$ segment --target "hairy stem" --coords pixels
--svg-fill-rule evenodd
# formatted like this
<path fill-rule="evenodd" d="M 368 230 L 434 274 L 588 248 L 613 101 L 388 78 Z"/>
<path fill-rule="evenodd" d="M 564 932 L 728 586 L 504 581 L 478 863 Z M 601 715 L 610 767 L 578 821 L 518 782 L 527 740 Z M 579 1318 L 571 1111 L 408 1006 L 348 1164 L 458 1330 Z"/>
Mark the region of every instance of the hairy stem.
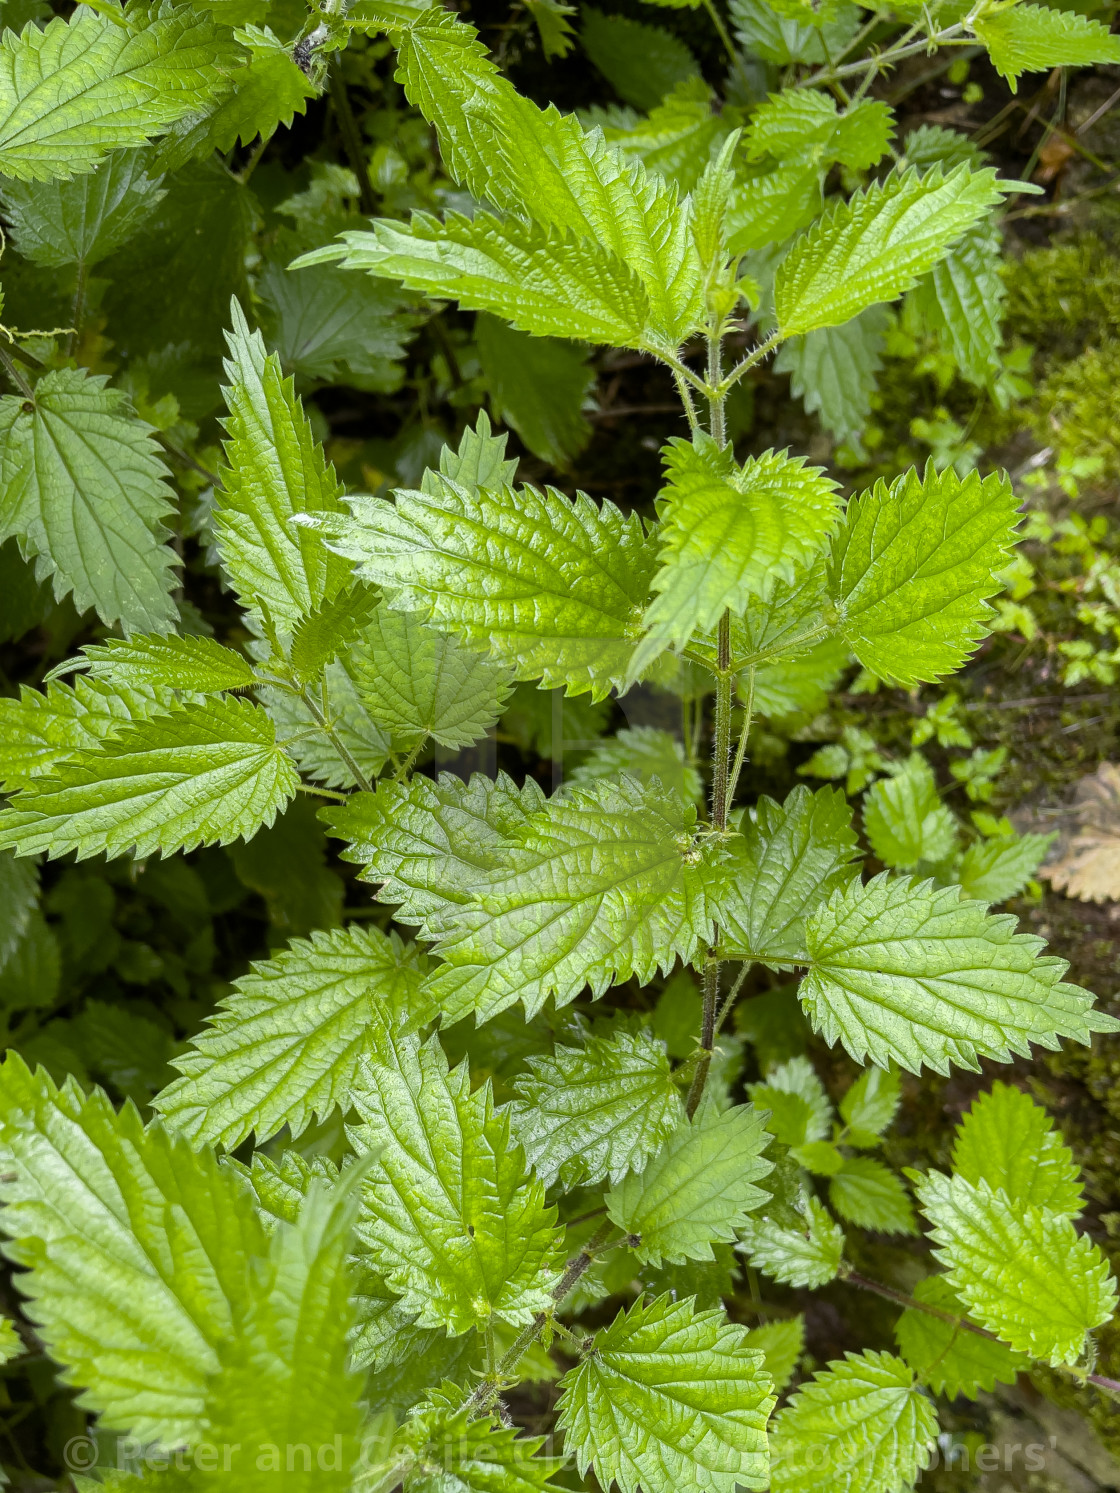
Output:
<path fill-rule="evenodd" d="M 493 1378 L 489 1376 L 480 1383 L 465 1402 L 465 1407 L 469 1412 L 487 1407 L 497 1392 L 499 1383 L 515 1370 L 524 1354 L 541 1333 L 551 1315 L 551 1311 L 540 1312 L 522 1331 L 498 1363 Z M 579 1252 L 570 1260 L 551 1294 L 554 1306 L 559 1306 L 593 1262 L 607 1240 L 614 1225 L 607 1221 L 596 1231 Z"/>
<path fill-rule="evenodd" d="M 905 1308 L 912 1309 L 950 1324 L 955 1328 L 991 1341 L 1002 1342 L 998 1335 L 948 1310 L 919 1300 L 913 1296 L 865 1276 L 842 1263 L 839 1278 L 856 1287 L 877 1295 Z M 1120 1398 L 1120 1381 L 1094 1373 L 1074 1365 L 1058 1365 L 1057 1370 L 1082 1383 L 1091 1384 L 1113 1397 Z"/>
<path fill-rule="evenodd" d="M 360 787 L 365 791 L 372 791 L 372 785 L 369 779 L 358 764 L 323 712 L 311 691 L 305 688 L 300 696 L 311 715 L 332 744 Z"/>
<path fill-rule="evenodd" d="M 940 45 L 969 45 L 969 39 L 963 36 L 963 24 L 957 23 L 933 35 L 911 44 L 900 44 L 874 56 L 831 68 L 827 68 L 796 83 L 793 87 L 807 87 L 828 86 L 839 79 L 868 70 L 874 76 L 899 61 L 922 52 L 931 52 Z"/>
<path fill-rule="evenodd" d="M 28 400 L 34 400 L 34 390 L 22 372 L 16 365 L 7 351 L 0 346 L 0 364 L 4 369 L 9 378 Z"/>
<path fill-rule="evenodd" d="M 76 269 L 76 280 L 71 315 L 72 327 L 67 337 L 66 346 L 66 357 L 71 356 L 74 350 L 75 342 L 81 337 L 81 329 L 85 314 L 87 272 L 85 260 L 79 260 Z"/>
<path fill-rule="evenodd" d="M 728 392 L 744 375 L 764 359 L 783 339 L 780 331 L 775 331 L 746 356 L 720 381 L 718 391 L 721 400 L 725 400 Z"/>
<path fill-rule="evenodd" d="M 406 777 L 413 767 L 427 739 L 426 735 L 419 737 L 417 742 L 394 775 L 393 782 L 400 782 Z"/>
<path fill-rule="evenodd" d="M 729 806 L 733 804 L 740 774 L 743 765 L 753 719 L 753 711 L 755 684 L 755 667 L 752 663 L 748 671 L 748 692 L 743 721 L 735 758 L 731 773 L 727 796 Z"/>
<path fill-rule="evenodd" d="M 329 72 L 329 86 L 331 101 L 343 140 L 345 151 L 359 184 L 359 200 L 363 213 L 371 216 L 376 213 L 377 204 L 371 181 L 363 141 L 349 99 L 338 61 L 334 59 Z"/>

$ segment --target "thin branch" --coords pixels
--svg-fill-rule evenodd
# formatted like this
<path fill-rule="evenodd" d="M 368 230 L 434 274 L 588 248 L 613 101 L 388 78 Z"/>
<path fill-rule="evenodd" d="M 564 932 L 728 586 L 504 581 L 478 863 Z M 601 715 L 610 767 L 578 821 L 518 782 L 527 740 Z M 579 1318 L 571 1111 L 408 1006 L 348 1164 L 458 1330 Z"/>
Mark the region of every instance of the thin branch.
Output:
<path fill-rule="evenodd" d="M 372 791 L 372 784 L 321 710 L 309 689 L 304 689 L 300 696 L 309 712 L 328 738 L 363 791 Z"/>
<path fill-rule="evenodd" d="M 371 217 L 376 213 L 377 203 L 369 173 L 368 163 L 362 138 L 353 112 L 337 58 L 329 69 L 329 88 L 331 101 L 340 130 L 348 159 L 358 181 L 360 203 L 363 213 Z"/>

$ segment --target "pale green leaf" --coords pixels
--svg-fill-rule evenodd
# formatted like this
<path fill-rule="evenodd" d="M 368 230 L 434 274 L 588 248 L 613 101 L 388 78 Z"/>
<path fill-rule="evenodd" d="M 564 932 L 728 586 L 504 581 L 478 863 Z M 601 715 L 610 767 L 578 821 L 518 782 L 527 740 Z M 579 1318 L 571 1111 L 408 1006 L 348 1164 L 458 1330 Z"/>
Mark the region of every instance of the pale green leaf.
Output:
<path fill-rule="evenodd" d="M 404 1467 L 403 1493 L 536 1493 L 556 1487 L 551 1481 L 565 1465 L 565 1457 L 537 1455 L 546 1438 L 518 1436 L 516 1429 L 490 1417 L 471 1418 L 468 1410 L 441 1403 L 443 1395 L 438 1391 L 433 1400 L 420 1404 L 398 1432 L 389 1458 Z"/>
<path fill-rule="evenodd" d="M 677 957 L 689 961 L 711 932 L 710 882 L 713 848 L 695 837 L 695 810 L 670 791 L 642 786 L 625 776 L 616 784 L 605 782 L 546 803 L 515 832 L 515 842 L 465 905 L 449 908 L 441 920 L 438 952 L 444 962 L 431 977 L 429 988 L 449 1024 L 473 1012 L 480 1023 L 520 999 L 531 1017 L 551 995 L 558 1006 L 572 1002 L 588 985 L 596 998 L 611 985 L 635 976 L 645 984 L 658 968 L 666 972 Z"/>
<path fill-rule="evenodd" d="M 786 1319 L 763 1323 L 749 1330 L 746 1341 L 748 1348 L 763 1352 L 765 1371 L 771 1376 L 775 1393 L 779 1394 L 789 1385 L 805 1348 L 805 1325 L 803 1316 L 798 1315 Z"/>
<path fill-rule="evenodd" d="M 203 843 L 225 844 L 267 825 L 294 794 L 299 780 L 290 759 L 276 742 L 274 726 L 262 709 L 242 701 L 219 698 L 130 724 L 97 748 L 72 753 L 51 776 L 29 783 L 0 817 L 0 844 L 26 855 L 43 851 L 54 857 L 75 849 L 80 860 L 94 854 L 147 856 L 158 849 L 167 854 Z"/>
<path fill-rule="evenodd" d="M 358 584 L 348 590 L 334 594 L 301 620 L 294 631 L 289 652 L 289 661 L 298 678 L 305 683 L 317 679 L 336 656 L 348 651 L 367 625 L 380 601 L 376 591 Z"/>
<path fill-rule="evenodd" d="M 604 1489 L 616 1483 L 623 1493 L 671 1493 L 688 1487 L 709 1493 L 734 1493 L 735 1488 L 764 1489 L 770 1472 L 765 1426 L 773 1403 L 772 1386 L 760 1353 L 749 1348 L 745 1329 L 728 1321 L 721 1311 L 695 1312 L 693 1300 L 675 1301 L 665 1294 L 648 1304 L 637 1303 L 596 1334 L 593 1351 L 563 1378 L 558 1420 L 582 1476 L 591 1465 Z"/>
<path fill-rule="evenodd" d="M 682 1121 L 640 1173 L 632 1173 L 606 1195 L 607 1214 L 618 1227 L 640 1239 L 634 1250 L 640 1260 L 649 1264 L 714 1259 L 711 1246 L 714 1241 L 730 1242 L 749 1215 L 767 1201 L 768 1193 L 754 1184 L 772 1170 L 772 1163 L 761 1156 L 769 1140 L 761 1115 L 750 1104 L 718 1112 L 713 1105 L 704 1105 L 691 1121 Z"/>
<path fill-rule="evenodd" d="M 745 826 L 742 843 L 733 845 L 729 883 L 719 902 L 720 941 L 730 957 L 757 959 L 780 969 L 804 960 L 806 917 L 824 902 L 832 891 L 847 884 L 856 873 L 850 864 L 856 852 L 856 837 L 851 825 L 851 810 L 842 792 L 827 787 L 814 792 L 799 784 L 780 805 L 765 795 L 758 800 L 752 821 Z"/>
<path fill-rule="evenodd" d="M 892 1123 L 901 1102 L 901 1082 L 898 1073 L 876 1066 L 867 1067 L 844 1096 L 839 1107 L 841 1117 L 847 1127 L 861 1138 L 850 1143 L 865 1145 L 869 1138 L 880 1136 Z"/>
<path fill-rule="evenodd" d="M 831 1103 L 817 1074 L 808 1058 L 799 1055 L 769 1071 L 764 1082 L 748 1084 L 747 1091 L 757 1110 L 770 1112 L 766 1127 L 784 1146 L 797 1147 L 824 1139 L 830 1132 L 833 1113 Z"/>
<path fill-rule="evenodd" d="M 1013 1054 L 1028 1055 L 1031 1042 L 1055 1051 L 1061 1036 L 1087 1043 L 1092 1032 L 1114 1030 L 1113 1019 L 1092 1008 L 1092 995 L 1062 980 L 1067 962 L 1039 954 L 1045 943 L 1036 936 L 1016 933 L 1014 917 L 989 914 L 984 903 L 960 900 L 958 889 L 883 874 L 864 885 L 857 881 L 837 893 L 807 923 L 810 969 L 798 991 L 815 1029 L 831 1044 L 840 1041 L 855 1059 L 920 1071 L 923 1064 L 947 1074 L 951 1064 L 977 1070 L 979 1056 L 1007 1062 Z"/>
<path fill-rule="evenodd" d="M 551 465 L 564 467 L 584 449 L 591 437 L 591 426 L 584 413 L 595 384 L 595 370 L 589 366 L 587 351 L 563 342 L 532 337 L 492 315 L 478 315 L 475 326 L 475 343 L 494 410 L 516 431 L 530 451 Z"/>
<path fill-rule="evenodd" d="M 324 684 L 328 694 L 328 715 L 335 734 L 368 781 L 375 778 L 388 760 L 391 746 L 388 734 L 373 718 L 357 692 L 353 659 L 348 651 L 328 665 L 312 698 L 319 704 Z M 358 779 L 331 739 L 322 730 L 304 700 L 285 690 L 261 689 L 261 700 L 277 727 L 279 739 L 286 743 L 302 774 L 336 789 L 359 788 Z M 311 622 L 323 613 L 317 610 L 308 616 Z"/>
<path fill-rule="evenodd" d="M 176 701 L 171 691 L 146 689 L 118 689 L 79 677 L 72 687 L 52 681 L 45 692 L 22 686 L 19 698 L 0 698 L 0 779 L 8 791 L 49 775 L 62 763 L 84 750 L 95 749 L 100 743 L 117 735 L 128 723 L 166 712 Z"/>
<path fill-rule="evenodd" d="M 700 802 L 705 791 L 698 770 L 687 761 L 682 743 L 669 732 L 650 726 L 623 727 L 615 736 L 596 742 L 587 755 L 572 771 L 567 781 L 579 787 L 606 778 L 616 778 L 625 772 L 647 783 L 657 779 L 663 787 L 676 789 L 686 802 Z"/>
<path fill-rule="evenodd" d="M 110 150 L 139 145 L 222 94 L 245 57 L 240 47 L 199 8 L 134 0 L 118 20 L 80 7 L 69 22 L 56 17 L 42 30 L 30 24 L 19 34 L 6 30 L 0 43 L 0 174 L 19 180 L 48 181 L 90 171 Z"/>
<path fill-rule="evenodd" d="M 1016 1349 L 1055 1365 L 1076 1363 L 1084 1354 L 1087 1334 L 1111 1318 L 1118 1294 L 1105 1257 L 1089 1238 L 1078 1235 L 1068 1217 L 1009 1199 L 983 1181 L 974 1185 L 962 1177 L 930 1172 L 916 1182 L 917 1200 L 930 1222 L 935 1256 L 945 1268 L 947 1279 L 973 1317 Z"/>
<path fill-rule="evenodd" d="M 20 1356 L 26 1351 L 25 1347 L 14 1322 L 9 1317 L 0 1317 L 0 1366 L 7 1363 Z"/>
<path fill-rule="evenodd" d="M 96 170 L 69 181 L 29 184 L 8 180 L 0 189 L 0 196 L 18 253 L 50 269 L 79 264 L 90 268 L 120 247 L 142 226 L 165 195 L 159 175 L 150 175 L 148 153 L 142 150 L 116 151 Z"/>
<path fill-rule="evenodd" d="M 1021 836 L 1000 836 L 975 842 L 965 851 L 957 873 L 965 895 L 989 903 L 1001 902 L 1020 893 L 1040 867 L 1054 839 L 1053 835 L 1029 833 Z"/>
<path fill-rule="evenodd" d="M 33 1076 L 13 1052 L 4 1061 L 0 1106 L 0 1152 L 6 1159 L 1 1222 L 11 1241 L 4 1250 L 11 1261 L 29 1269 L 18 1281 L 28 1301 L 24 1309 L 48 1351 L 64 1368 L 65 1381 L 83 1387 L 78 1403 L 99 1415 L 103 1427 L 175 1444 L 205 1433 L 210 1381 L 219 1367 L 219 1349 L 234 1331 L 251 1284 L 251 1257 L 264 1249 L 264 1231 L 240 1183 L 207 1153 L 196 1156 L 157 1127 L 146 1131 L 131 1104 L 116 1115 L 101 1091 L 85 1096 L 73 1080 L 59 1091 L 41 1069 Z"/>
<path fill-rule="evenodd" d="M 999 203 L 1003 191 L 992 169 L 973 171 L 965 164 L 945 175 L 939 166 L 920 177 L 916 170 L 892 176 L 839 204 L 795 245 L 778 270 L 774 290 L 777 321 L 783 338 L 848 321 L 873 304 L 894 300 L 913 285 L 987 210 Z"/>
<path fill-rule="evenodd" d="M 829 1201 L 834 1210 L 844 1219 L 861 1227 L 888 1234 L 912 1234 L 916 1232 L 913 1210 L 904 1185 L 899 1177 L 882 1163 L 870 1156 L 845 1157 L 841 1168 L 831 1178 L 829 1184 Z"/>
<path fill-rule="evenodd" d="M 975 1400 L 981 1390 L 991 1393 L 998 1383 L 1014 1385 L 1019 1373 L 1029 1369 L 1031 1360 L 1005 1345 L 923 1311 L 908 1306 L 895 1323 L 894 1336 L 904 1360 L 930 1389 L 951 1399 L 963 1394 Z M 943 1276 L 931 1276 L 919 1282 L 912 1293 L 916 1300 L 955 1316 L 968 1318 L 964 1305 Z"/>
<path fill-rule="evenodd" d="M 845 1241 L 843 1232 L 815 1198 L 809 1198 L 804 1206 L 804 1222 L 801 1228 L 785 1226 L 763 1215 L 752 1218 L 740 1229 L 741 1247 L 753 1266 L 786 1285 L 819 1288 L 835 1278 L 839 1270 Z"/>
<path fill-rule="evenodd" d="M 711 629 L 726 609 L 740 613 L 754 595 L 766 600 L 777 581 L 792 581 L 796 570 L 821 549 L 832 527 L 836 510 L 836 486 L 819 468 L 805 467 L 805 459 L 769 451 L 738 466 L 729 447 L 722 451 L 711 438 L 699 433 L 692 444 L 675 437 L 665 450 L 666 485 L 659 494 L 661 567 L 651 583 L 657 593 L 642 619 L 648 633 L 632 662 L 631 675 L 635 678 L 663 648 L 683 645 L 694 632 Z"/>
<path fill-rule="evenodd" d="M 698 76 L 698 65 L 689 48 L 673 34 L 660 27 L 647 25 L 623 15 L 608 15 L 590 6 L 581 9 L 580 39 L 587 56 L 623 101 L 645 112 L 652 110 L 680 82 Z"/>
<path fill-rule="evenodd" d="M 590 690 L 596 699 L 624 682 L 655 560 L 640 518 L 624 518 L 610 502 L 599 507 L 581 493 L 573 500 L 552 489 L 481 489 L 430 473 L 426 492 L 401 491 L 394 502 L 370 498 L 352 500 L 353 517 L 326 521 L 323 532 L 334 549 L 356 562 L 361 577 L 384 588 L 390 603 L 458 636 L 466 645 L 512 666 L 518 679 L 543 679 L 548 687 L 565 685 L 570 694 Z"/>
<path fill-rule="evenodd" d="M 374 220 L 371 230 L 350 230 L 341 235 L 342 243 L 308 253 L 295 262 L 295 268 L 338 260 L 346 267 L 393 279 L 431 298 L 457 301 L 464 310 L 492 312 L 526 333 L 621 346 L 646 347 L 651 313 L 648 296 L 636 272 L 593 242 L 560 235 L 540 225 L 513 218 L 499 219 L 481 210 L 472 219 L 450 212 L 442 222 L 427 213 L 415 212 L 407 225 L 390 219 Z"/>
<path fill-rule="evenodd" d="M 253 667 L 242 655 L 204 635 L 136 635 L 125 641 L 111 640 L 104 643 L 87 645 L 83 651 L 84 660 L 88 661 L 88 678 L 104 681 L 116 689 L 154 688 L 207 694 L 246 688 L 255 684 Z"/>
<path fill-rule="evenodd" d="M 412 614 L 401 614 L 383 605 L 374 612 L 351 655 L 356 690 L 373 717 L 394 737 L 410 742 L 430 736 L 445 747 L 466 747 L 488 732 L 500 714 L 510 689 L 510 673 L 503 665 L 469 651 L 454 638 L 431 627 Z"/>
<path fill-rule="evenodd" d="M 860 435 L 871 412 L 886 334 L 888 314 L 882 307 L 872 307 L 842 326 L 818 329 L 784 344 L 774 364 L 775 372 L 791 374 L 791 393 L 802 400 L 806 413 L 818 415 L 824 428 L 841 441 Z"/>
<path fill-rule="evenodd" d="M 286 1124 L 294 1139 L 315 1118 L 325 1121 L 337 1105 L 346 1108 L 362 1056 L 371 1053 L 370 1020 L 375 1008 L 393 1020 L 425 1014 L 419 996 L 425 965 L 416 948 L 371 927 L 351 926 L 297 940 L 271 960 L 255 964 L 250 973 L 237 980 L 209 1027 L 195 1037 L 191 1049 L 173 1061 L 182 1074 L 153 1101 L 168 1125 L 196 1146 L 212 1142 L 233 1151 L 251 1132 L 260 1145 Z"/>
<path fill-rule="evenodd" d="M 632 119 L 627 111 L 595 112 L 595 121 L 607 140 L 631 160 L 640 161 L 650 170 L 675 183 L 680 190 L 692 193 L 692 230 L 703 267 L 711 264 L 710 239 L 703 231 L 701 220 L 707 208 L 698 187 L 721 144 L 725 143 L 732 127 L 733 111 L 717 112 L 715 94 L 698 74 L 678 83 L 647 116 Z M 720 189 L 724 200 L 716 216 L 721 230 L 727 197 L 736 180 L 729 170 Z"/>
<path fill-rule="evenodd" d="M 33 400 L 10 394 L 0 399 L 0 539 L 16 534 L 24 555 L 36 558 L 39 576 L 51 575 L 56 599 L 71 593 L 79 611 L 94 606 L 104 621 L 139 629 L 168 630 L 178 615 L 170 596 L 177 557 L 165 540 L 164 521 L 171 509 L 167 472 L 150 426 L 133 415 L 122 391 L 108 388 L 106 377 L 71 368 L 47 371 L 36 385 Z"/>
<path fill-rule="evenodd" d="M 233 330 L 227 335 L 231 356 L 224 367 L 231 386 L 225 391 L 229 412 L 226 420 L 225 467 L 215 507 L 215 532 L 222 563 L 245 605 L 286 633 L 344 586 L 348 567 L 325 549 L 317 535 L 293 522 L 297 515 L 340 512 L 341 487 L 314 438 L 290 379 L 284 379 L 276 355 L 267 355 L 260 333 L 250 332 L 239 305 L 232 306 Z"/>
<path fill-rule="evenodd" d="M 831 590 L 840 614 L 840 627 L 860 662 L 884 680 L 909 686 L 959 669 L 987 631 L 993 612 L 985 600 L 1001 587 L 994 575 L 1007 563 L 1020 514 L 1018 500 L 1006 475 L 996 473 L 982 479 L 974 470 L 962 480 L 950 466 L 939 474 L 930 463 L 921 477 L 914 468 L 888 486 L 884 482 L 850 500 L 843 526 L 835 539 L 829 568 Z"/>
<path fill-rule="evenodd" d="M 775 1421 L 772 1437 L 773 1475 L 771 1493 L 816 1493 L 820 1489 L 822 1449 L 827 1455 L 828 1493 L 901 1493 L 914 1485 L 940 1428 L 934 1408 L 915 1383 L 912 1370 L 896 1355 L 871 1351 L 848 1355 L 815 1374 L 812 1381 L 801 1387 Z"/>
<path fill-rule="evenodd" d="M 1016 92 L 1020 73 L 1048 69 L 1059 66 L 1083 66 L 1095 63 L 1120 63 L 1120 38 L 1111 34 L 1107 25 L 1073 11 L 1062 11 L 1031 4 L 1018 4 L 1007 8 L 991 8 L 970 21 L 971 29 L 988 50 L 993 66 L 1009 82 L 1012 92 Z"/>
<path fill-rule="evenodd" d="M 606 1177 L 617 1184 L 628 1171 L 642 1167 L 683 1117 L 680 1094 L 672 1079 L 664 1045 L 643 1034 L 623 1030 L 612 1038 L 590 1037 L 583 1048 L 558 1046 L 552 1055 L 529 1058 L 527 1071 L 513 1082 L 518 1098 L 510 1110 L 514 1136 L 524 1145 L 528 1160 L 547 1185 L 558 1179 L 565 1189 L 597 1183 Z"/>
<path fill-rule="evenodd" d="M 494 779 L 475 773 L 468 782 L 446 772 L 436 782 L 417 774 L 406 783 L 382 782 L 373 793 L 353 794 L 344 806 L 323 811 L 331 833 L 350 843 L 342 858 L 365 866 L 361 880 L 381 884 L 378 900 L 400 904 L 393 913 L 396 920 L 407 924 L 438 923 L 441 915 L 453 907 L 468 904 L 482 882 L 501 870 L 516 844 L 516 832 L 547 802 L 532 777 L 519 790 L 504 772 Z"/>
<path fill-rule="evenodd" d="M 772 95 L 753 112 L 745 136 L 748 160 L 757 160 L 769 155 L 784 163 L 810 161 L 823 168 L 835 161 L 853 170 L 864 170 L 876 164 L 886 152 L 893 132 L 891 109 L 879 100 L 862 99 L 840 115 L 833 99 L 827 94 L 809 89 L 792 90 Z"/>
<path fill-rule="evenodd" d="M 558 1243 L 554 1211 L 545 1206 L 543 1185 L 528 1173 L 523 1150 L 511 1142 L 508 1113 L 494 1110 L 489 1083 L 472 1092 L 467 1062 L 450 1072 L 437 1037 L 421 1046 L 417 1037 L 395 1034 L 379 1011 L 372 1012 L 370 1027 L 378 1058 L 366 1062 L 352 1098 L 361 1122 L 349 1132 L 357 1149 L 379 1152 L 367 1184 L 358 1238 L 421 1326 L 443 1326 L 456 1335 L 498 1319 L 519 1327 L 552 1303 L 547 1287 Z"/>
<path fill-rule="evenodd" d="M 508 433 L 494 435 L 486 410 L 480 410 L 474 428 L 465 426 L 457 450 L 445 445 L 440 452 L 438 473 L 426 470 L 421 482 L 421 489 L 430 495 L 441 491 L 440 477 L 447 478 L 475 494 L 480 490 L 503 490 L 512 486 L 517 476 L 518 460 L 507 460 Z"/>
<path fill-rule="evenodd" d="M 757 666 L 754 675 L 754 712 L 771 719 L 806 713 L 811 716 L 824 709 L 829 697 L 848 665 L 849 655 L 846 645 L 839 639 L 829 639 L 798 658 Z"/>
<path fill-rule="evenodd" d="M 758 168 L 738 184 L 732 196 L 727 215 L 728 250 L 734 255 L 783 241 L 813 221 L 819 214 L 822 202 L 820 172 L 812 163 L 764 169 Z"/>
<path fill-rule="evenodd" d="M 932 771 L 920 753 L 912 753 L 893 775 L 881 778 L 868 789 L 863 802 L 864 828 L 873 853 L 886 865 L 898 869 L 914 869 L 921 861 L 938 862 L 950 856 L 957 844 L 957 822 L 951 810 L 942 803 Z"/>
<path fill-rule="evenodd" d="M 1078 1167 L 1047 1112 L 1020 1089 L 997 1081 L 992 1089 L 975 1100 L 958 1127 L 953 1150 L 953 1171 L 972 1184 L 986 1183 L 994 1190 L 1002 1190 L 1013 1204 L 1028 1204 L 1073 1218 L 1082 1211 L 1083 1201 Z"/>

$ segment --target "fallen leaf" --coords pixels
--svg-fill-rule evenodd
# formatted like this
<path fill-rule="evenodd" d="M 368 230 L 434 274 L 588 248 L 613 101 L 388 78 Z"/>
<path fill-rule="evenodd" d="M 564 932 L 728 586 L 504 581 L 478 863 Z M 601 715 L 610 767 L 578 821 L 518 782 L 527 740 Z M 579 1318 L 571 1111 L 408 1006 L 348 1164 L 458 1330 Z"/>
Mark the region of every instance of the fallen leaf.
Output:
<path fill-rule="evenodd" d="M 1092 774 L 1082 779 L 1077 787 L 1073 811 L 1078 828 L 1076 834 L 1065 844 L 1058 859 L 1042 869 L 1039 874 L 1049 879 L 1055 888 L 1081 900 L 1101 902 L 1120 898 L 1120 766 L 1106 761 Z"/>

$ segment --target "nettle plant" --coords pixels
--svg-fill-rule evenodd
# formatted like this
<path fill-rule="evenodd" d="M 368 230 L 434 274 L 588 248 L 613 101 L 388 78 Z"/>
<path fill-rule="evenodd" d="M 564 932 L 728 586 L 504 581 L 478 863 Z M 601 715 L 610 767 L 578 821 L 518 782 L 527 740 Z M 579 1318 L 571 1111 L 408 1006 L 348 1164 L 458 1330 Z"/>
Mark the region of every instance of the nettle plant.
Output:
<path fill-rule="evenodd" d="M 444 162 L 477 209 L 375 221 L 301 261 L 333 261 L 502 320 L 521 333 L 640 351 L 672 370 L 690 435 L 667 438 L 655 522 L 588 498 L 524 486 L 484 415 L 411 491 L 347 499 L 280 364 L 235 302 L 229 341 L 225 463 L 213 501 L 212 539 L 252 641 L 244 652 L 170 626 L 173 554 L 158 531 L 168 498 L 154 442 L 118 392 L 72 363 L 45 370 L 13 340 L 0 357 L 19 390 L 0 404 L 4 525 L 57 584 L 126 633 L 88 645 L 46 686 L 7 703 L 0 872 L 14 929 L 35 903 L 29 856 L 165 856 L 254 836 L 303 792 L 331 800 L 322 817 L 403 933 L 362 921 L 301 937 L 244 976 L 155 1101 L 155 1121 L 7 1056 L 0 1081 L 1 1223 L 33 1330 L 104 1433 L 102 1483 L 186 1487 L 528 1491 L 594 1475 L 603 1488 L 894 1491 L 912 1486 L 938 1434 L 935 1395 L 975 1395 L 1037 1364 L 1116 1393 L 1094 1369 L 1093 1331 L 1111 1318 L 1117 1290 L 1099 1248 L 1075 1227 L 1083 1202 L 1076 1166 L 1045 1113 L 1018 1089 L 997 1082 L 962 1119 L 950 1171 L 900 1176 L 874 1155 L 900 1103 L 900 1072 L 949 1072 L 1118 1029 L 1035 938 L 960 889 L 954 869 L 995 898 L 1022 875 L 962 866 L 919 757 L 871 792 L 866 829 L 888 865 L 942 863 L 937 878 L 861 873 L 849 802 L 831 786 L 738 805 L 757 692 L 783 679 L 832 681 L 849 657 L 885 683 L 912 687 L 958 670 L 988 630 L 1020 511 L 1006 476 L 912 470 L 844 500 L 825 472 L 784 451 L 735 460 L 724 409 L 739 380 L 777 348 L 816 358 L 826 335 L 908 292 L 937 307 L 950 336 L 970 332 L 1004 183 L 945 133 L 925 132 L 918 162 L 892 150 L 890 110 L 864 95 L 880 66 L 928 46 L 980 41 L 1003 74 L 1118 56 L 1099 23 L 1033 5 L 917 8 L 882 57 L 853 56 L 889 18 L 844 5 L 737 5 L 740 26 L 820 65 L 750 112 L 745 134 L 712 126 L 689 194 L 595 130 L 519 96 L 454 14 L 362 1 L 312 17 L 294 52 L 312 76 L 352 27 L 389 32 L 409 100 L 436 129 Z M 76 232 L 65 179 L 79 172 L 83 264 L 135 181 L 113 151 L 173 127 L 176 141 L 234 139 L 291 59 L 270 34 L 226 30 L 197 11 L 101 5 L 6 38 L 0 60 L 0 168 L 20 182 L 22 235 Z M 711 714 L 708 793 L 690 756 L 645 727 L 621 732 L 550 797 L 532 780 L 418 772 L 425 743 L 467 747 L 494 727 L 516 681 L 577 697 L 667 688 Z M 736 1264 L 791 1288 L 840 1280 L 898 1302 L 897 1350 L 848 1353 L 775 1407 L 804 1350 L 799 1316 L 747 1328 L 727 1313 Z M 834 1111 L 807 1059 L 776 1061 L 741 1101 L 726 1023 L 752 966 L 799 978 L 758 998 L 867 1066 Z M 935 1268 L 911 1296 L 854 1271 L 842 1228 L 916 1234 L 916 1201 Z M 560 1376 L 553 1423 L 519 1434 L 517 1386 Z M 866 170 L 894 161 L 821 211 L 827 169 Z M 741 254 L 768 234 L 784 247 L 743 275 Z M 228 91 L 249 47 L 256 79 Z"/>

